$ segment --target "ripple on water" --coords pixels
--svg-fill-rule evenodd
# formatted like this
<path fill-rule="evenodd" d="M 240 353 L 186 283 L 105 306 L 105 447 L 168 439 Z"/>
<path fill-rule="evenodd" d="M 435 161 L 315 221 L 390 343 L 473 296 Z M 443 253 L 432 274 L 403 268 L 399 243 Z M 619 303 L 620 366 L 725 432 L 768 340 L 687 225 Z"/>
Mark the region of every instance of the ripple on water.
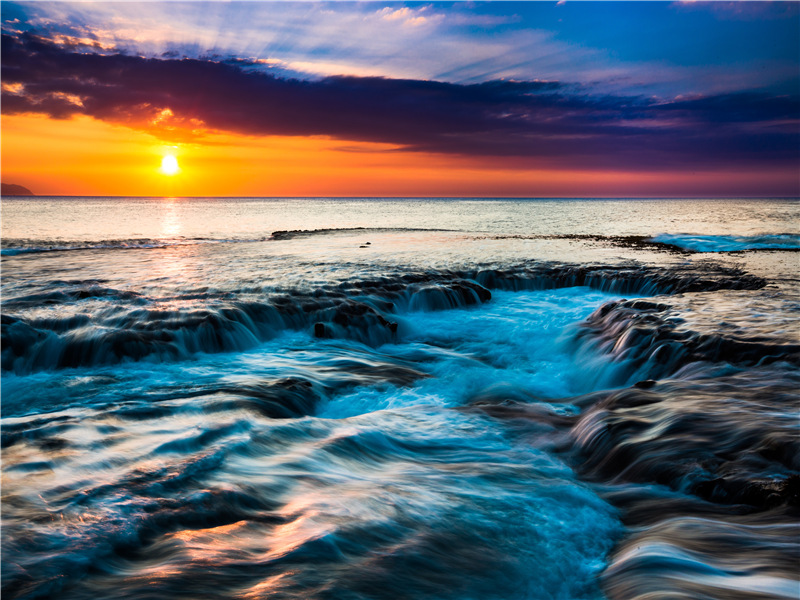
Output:
<path fill-rule="evenodd" d="M 4 592 L 14 597 L 82 598 L 113 593 L 115 597 L 255 597 L 269 588 L 278 597 L 441 598 L 443 593 L 454 598 L 600 598 L 594 581 L 620 529 L 612 508 L 575 479 L 570 468 L 542 451 L 511 443 L 491 420 L 446 409 L 432 407 L 373 413 L 342 420 L 313 419 L 272 420 L 250 413 L 247 418 L 194 415 L 170 415 L 132 423 L 114 444 L 87 453 L 99 427 L 115 422 L 113 414 L 86 414 L 67 423 L 74 445 L 62 456 L 57 479 L 41 479 L 37 472 L 11 472 L 13 491 L 4 503 L 4 554 Z M 33 452 L 26 441 L 12 445 L 5 461 L 14 462 Z M 40 494 L 24 494 L 23 489 L 38 489 Z"/>

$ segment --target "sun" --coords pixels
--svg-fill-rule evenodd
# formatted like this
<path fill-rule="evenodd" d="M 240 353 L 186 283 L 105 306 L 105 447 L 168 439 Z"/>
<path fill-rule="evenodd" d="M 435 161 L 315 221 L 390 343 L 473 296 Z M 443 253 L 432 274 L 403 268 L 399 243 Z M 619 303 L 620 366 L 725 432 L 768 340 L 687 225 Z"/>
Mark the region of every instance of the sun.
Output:
<path fill-rule="evenodd" d="M 170 176 L 176 175 L 180 170 L 176 157 L 172 155 L 165 155 L 162 160 L 160 169 L 163 174 Z"/>

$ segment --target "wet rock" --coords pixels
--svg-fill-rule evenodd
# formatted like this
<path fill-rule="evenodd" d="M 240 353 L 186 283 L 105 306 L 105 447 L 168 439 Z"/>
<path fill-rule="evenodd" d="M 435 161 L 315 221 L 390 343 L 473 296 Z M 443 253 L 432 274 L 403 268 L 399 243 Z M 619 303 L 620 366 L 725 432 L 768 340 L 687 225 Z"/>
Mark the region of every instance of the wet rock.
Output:
<path fill-rule="evenodd" d="M 754 510 L 765 510 L 781 504 L 796 504 L 800 487 L 800 440 L 797 436 L 796 416 L 790 408 L 796 405 L 800 376 L 784 369 L 764 367 L 724 377 L 696 380 L 663 382 L 650 389 L 629 388 L 590 396 L 592 402 L 572 429 L 573 448 L 579 454 L 579 471 L 598 481 L 656 483 L 720 504 L 747 504 Z M 769 384 L 770 397 L 763 397 L 764 384 Z"/>

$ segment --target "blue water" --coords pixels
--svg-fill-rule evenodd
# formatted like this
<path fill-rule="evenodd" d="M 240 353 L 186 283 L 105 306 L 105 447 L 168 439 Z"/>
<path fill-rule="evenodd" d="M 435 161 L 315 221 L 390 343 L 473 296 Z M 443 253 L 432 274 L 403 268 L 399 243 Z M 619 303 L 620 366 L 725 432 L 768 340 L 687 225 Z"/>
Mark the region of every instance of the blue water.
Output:
<path fill-rule="evenodd" d="M 729 252 L 755 250 L 800 250 L 800 235 L 794 234 L 770 234 L 750 236 L 722 235 L 663 234 L 652 237 L 653 241 L 672 245 L 682 249 L 700 252 Z"/>
<path fill-rule="evenodd" d="M 3 201 L 2 490 L 2 592 L 7 598 L 356 598 L 557 599 L 684 597 L 726 598 L 733 591 L 780 599 L 796 584 L 793 512 L 796 508 L 798 366 L 796 256 L 792 251 L 799 205 L 785 200 L 661 200 L 623 201 L 28 198 Z M 756 251 L 709 260 L 704 251 L 724 252 L 729 244 Z M 700 253 L 670 252 L 650 239 Z M 692 223 L 699 236 L 682 236 Z"/>

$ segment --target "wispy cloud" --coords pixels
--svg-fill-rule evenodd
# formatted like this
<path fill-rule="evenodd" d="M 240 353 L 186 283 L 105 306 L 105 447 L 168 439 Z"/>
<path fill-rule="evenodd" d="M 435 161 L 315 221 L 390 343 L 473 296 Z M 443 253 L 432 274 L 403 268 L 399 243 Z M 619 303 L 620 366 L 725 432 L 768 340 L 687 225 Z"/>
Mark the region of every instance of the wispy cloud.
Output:
<path fill-rule="evenodd" d="M 522 9 L 546 12 L 545 3 L 488 4 L 475 11 L 469 3 L 414 5 L 394 3 L 310 3 L 304 2 L 236 3 L 206 2 L 199 11 L 196 4 L 179 2 L 122 3 L 106 2 L 48 2 L 17 4 L 4 2 L 7 31 L 27 31 L 96 53 L 122 53 L 150 57 L 251 57 L 267 68 L 305 79 L 335 75 L 380 75 L 392 78 L 425 79 L 471 84 L 500 78 L 526 80 L 559 80 L 610 93 L 645 93 L 667 97 L 692 91 L 719 92 L 765 86 L 785 79 L 798 60 L 778 64 L 753 57 L 753 64 L 684 65 L 664 58 L 653 60 L 619 60 L 613 48 L 593 46 L 573 34 L 569 36 L 520 13 Z M 553 7 L 556 14 L 564 14 L 570 7 Z"/>
<path fill-rule="evenodd" d="M 382 8 L 376 13 L 382 20 L 389 21 L 397 21 L 406 26 L 416 27 L 433 25 L 439 23 L 445 19 L 445 15 L 441 13 L 434 13 L 429 6 L 425 6 L 415 9 L 404 6 L 399 8 L 387 7 Z"/>

